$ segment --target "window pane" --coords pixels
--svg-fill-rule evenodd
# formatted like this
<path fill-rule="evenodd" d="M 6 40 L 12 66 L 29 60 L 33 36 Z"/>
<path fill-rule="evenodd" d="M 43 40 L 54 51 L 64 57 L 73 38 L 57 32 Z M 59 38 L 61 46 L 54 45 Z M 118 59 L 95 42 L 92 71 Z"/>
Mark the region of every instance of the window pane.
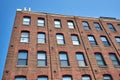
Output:
<path fill-rule="evenodd" d="M 76 54 L 77 60 L 84 60 L 83 54 Z"/>
<path fill-rule="evenodd" d="M 46 58 L 46 53 L 44 52 L 38 52 L 38 57 L 37 55 L 38 61 L 38 65 L 42 66 L 46 66 L 47 65 Z"/>
<path fill-rule="evenodd" d="M 79 43 L 80 45 L 79 40 L 77 35 L 71 35 L 72 41 L 74 46 L 75 45 L 79 45 Z"/>
<path fill-rule="evenodd" d="M 106 46 L 110 46 L 110 45 L 106 37 L 102 36 L 101 39 L 105 47 Z"/>
<path fill-rule="evenodd" d="M 69 76 L 65 76 L 61 79 L 64 80 L 71 80 L 73 79 Z"/>
<path fill-rule="evenodd" d="M 60 54 L 60 60 L 67 60 L 67 56 L 64 52 L 63 54 Z"/>
<path fill-rule="evenodd" d="M 46 66 L 46 61 L 44 60 L 38 60 L 38 65 L 41 66 Z"/>
<path fill-rule="evenodd" d="M 42 43 L 45 44 L 46 43 L 45 34 L 43 33 L 38 33 L 38 43 Z"/>
<path fill-rule="evenodd" d="M 98 29 L 98 31 L 101 30 L 102 30 L 100 24 L 96 22 L 95 21 L 94 25 L 97 31 Z"/>
<path fill-rule="evenodd" d="M 44 19 L 38 19 L 38 26 L 44 26 Z"/>
<path fill-rule="evenodd" d="M 26 78 L 24 77 L 16 77 L 15 80 L 26 80 Z"/>
<path fill-rule="evenodd" d="M 85 30 L 90 30 L 90 28 L 87 22 L 84 22 L 82 23 Z"/>
<path fill-rule="evenodd" d="M 91 80 L 90 77 L 91 76 L 82 76 L 82 80 Z"/>
<path fill-rule="evenodd" d="M 48 80 L 48 78 L 46 77 L 38 77 L 38 80 Z"/>
<path fill-rule="evenodd" d="M 20 42 L 29 42 L 29 32 L 21 32 L 21 37 Z"/>
<path fill-rule="evenodd" d="M 23 20 L 23 24 L 26 25 L 30 25 L 30 18 L 28 17 L 24 17 Z"/>
<path fill-rule="evenodd" d="M 110 54 L 110 57 L 115 67 L 116 66 L 120 66 L 120 64 L 119 60 L 118 60 L 116 55 L 114 54 Z"/>
<path fill-rule="evenodd" d="M 56 28 L 61 28 L 61 22 L 59 20 L 55 20 L 54 23 Z"/>
<path fill-rule="evenodd" d="M 105 75 L 103 76 L 104 80 L 112 80 L 112 79 L 110 75 Z"/>
<path fill-rule="evenodd" d="M 18 61 L 18 65 L 27 65 L 27 59 L 19 59 Z"/>
<path fill-rule="evenodd" d="M 19 52 L 18 57 L 20 59 L 27 59 L 27 52 L 25 51 L 23 52 Z"/>
<path fill-rule="evenodd" d="M 112 32 L 116 31 L 113 25 L 111 24 L 107 24 L 109 28 Z"/>
<path fill-rule="evenodd" d="M 119 29 L 120 28 L 120 24 L 118 24 Z"/>
<path fill-rule="evenodd" d="M 94 38 L 94 36 L 88 36 L 88 39 L 91 45 L 93 46 L 97 45 L 97 43 Z"/>
<path fill-rule="evenodd" d="M 72 21 L 68 21 L 68 26 L 70 29 L 74 29 L 74 23 Z"/>
<path fill-rule="evenodd" d="M 45 59 L 46 57 L 45 53 L 44 52 L 40 52 L 39 54 L 38 52 L 38 59 Z"/>
<path fill-rule="evenodd" d="M 117 37 L 115 38 L 118 44 L 120 44 L 120 37 Z"/>
<path fill-rule="evenodd" d="M 69 66 L 68 61 L 66 60 L 60 60 L 60 64 L 62 68 L 63 67 Z"/>
<path fill-rule="evenodd" d="M 57 40 L 57 44 L 64 44 L 64 38 L 62 34 L 57 34 L 56 36 Z"/>

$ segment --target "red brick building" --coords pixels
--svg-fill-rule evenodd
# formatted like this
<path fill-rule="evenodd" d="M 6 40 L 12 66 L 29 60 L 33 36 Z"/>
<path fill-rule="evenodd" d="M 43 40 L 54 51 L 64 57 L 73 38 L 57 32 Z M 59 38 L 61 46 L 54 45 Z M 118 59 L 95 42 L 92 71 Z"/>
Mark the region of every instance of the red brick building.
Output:
<path fill-rule="evenodd" d="M 3 80 L 120 80 L 120 20 L 114 18 L 102 17 L 98 18 L 84 17 L 74 16 L 70 16 L 55 14 L 42 13 L 27 11 L 17 11 L 13 28 L 10 44 L 7 57 L 5 69 L 4 68 Z"/>

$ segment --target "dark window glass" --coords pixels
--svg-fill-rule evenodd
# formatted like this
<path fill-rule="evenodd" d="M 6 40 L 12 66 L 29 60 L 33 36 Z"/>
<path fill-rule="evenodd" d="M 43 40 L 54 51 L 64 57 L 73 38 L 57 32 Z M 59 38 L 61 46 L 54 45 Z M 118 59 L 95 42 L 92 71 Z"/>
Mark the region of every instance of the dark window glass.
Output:
<path fill-rule="evenodd" d="M 77 51 L 76 56 L 78 63 L 79 66 L 87 66 L 83 53 L 78 52 Z"/>
<path fill-rule="evenodd" d="M 103 42 L 104 46 L 110 46 L 110 44 L 105 36 L 101 36 L 101 41 Z"/>
<path fill-rule="evenodd" d="M 69 63 L 67 53 L 63 52 L 60 52 L 59 56 L 60 60 L 60 64 L 62 68 L 63 67 L 69 66 Z"/>
<path fill-rule="evenodd" d="M 28 52 L 26 51 L 19 51 L 18 56 L 18 63 L 16 64 L 20 65 L 24 65 L 22 66 L 27 65 L 28 57 Z"/>
<path fill-rule="evenodd" d="M 88 36 L 88 39 L 91 45 L 93 46 L 97 45 L 97 43 L 94 37 L 95 36 L 90 35 L 92 36 Z"/>
<path fill-rule="evenodd" d="M 98 63 L 98 65 L 102 67 L 102 66 L 106 66 L 105 62 L 101 54 L 102 53 L 95 53 L 95 56 Z"/>
<path fill-rule="evenodd" d="M 103 75 L 103 79 L 106 80 L 113 80 L 111 76 L 109 75 Z"/>
<path fill-rule="evenodd" d="M 82 22 L 83 26 L 85 30 L 90 30 L 90 27 L 88 23 L 86 22 Z"/>
<path fill-rule="evenodd" d="M 109 55 L 115 67 L 116 66 L 120 66 L 120 63 L 117 57 L 114 53 L 110 53 Z"/>
<path fill-rule="evenodd" d="M 115 32 L 116 31 L 113 25 L 109 23 L 107 24 L 110 30 L 110 31 Z"/>
<path fill-rule="evenodd" d="M 98 29 L 98 31 L 102 30 L 102 29 L 99 23 L 95 22 L 94 21 L 94 25 L 97 31 Z"/>
<path fill-rule="evenodd" d="M 47 61 L 46 56 L 46 52 L 38 52 L 38 57 L 37 55 L 38 62 L 38 66 L 47 66 Z"/>

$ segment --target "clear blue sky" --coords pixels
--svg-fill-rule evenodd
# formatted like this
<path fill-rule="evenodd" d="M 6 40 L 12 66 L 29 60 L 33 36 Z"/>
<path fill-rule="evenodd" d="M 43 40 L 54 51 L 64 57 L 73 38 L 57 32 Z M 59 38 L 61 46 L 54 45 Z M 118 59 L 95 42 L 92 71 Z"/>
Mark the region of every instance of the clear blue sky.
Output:
<path fill-rule="evenodd" d="M 0 41 L 0 80 L 1 80 L 4 66 L 6 58 L 7 50 L 8 52 L 8 47 L 10 39 L 12 29 L 14 22 L 15 15 L 16 13 L 16 9 L 19 8 L 23 9 L 25 7 L 31 7 L 32 9 L 32 11 L 42 12 L 53 13 L 69 15 L 81 16 L 94 17 L 106 16 L 107 17 L 114 17 L 120 19 L 120 0 L 0 0 L 0 38 L 1 36 Z"/>

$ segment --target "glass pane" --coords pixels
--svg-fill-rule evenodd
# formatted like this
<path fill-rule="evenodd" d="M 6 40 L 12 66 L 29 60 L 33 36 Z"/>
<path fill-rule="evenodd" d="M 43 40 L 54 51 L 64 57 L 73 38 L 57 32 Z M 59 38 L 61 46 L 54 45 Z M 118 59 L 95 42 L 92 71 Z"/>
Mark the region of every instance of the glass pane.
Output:
<path fill-rule="evenodd" d="M 29 39 L 27 38 L 21 38 L 20 42 L 29 42 Z"/>
<path fill-rule="evenodd" d="M 69 76 L 64 76 L 62 80 L 71 80 L 73 79 Z"/>
<path fill-rule="evenodd" d="M 30 19 L 31 18 L 26 17 L 25 18 L 24 16 L 23 21 L 28 21 L 29 23 Z"/>
<path fill-rule="evenodd" d="M 39 33 L 38 36 L 38 38 L 45 38 L 45 34 L 43 33 Z"/>
<path fill-rule="evenodd" d="M 42 53 L 38 53 L 38 59 L 46 59 L 46 57 L 45 53 L 41 52 Z"/>
<path fill-rule="evenodd" d="M 61 67 L 64 67 L 69 66 L 68 63 L 68 61 L 66 60 L 60 60 Z"/>
<path fill-rule="evenodd" d="M 38 60 L 38 65 L 41 66 L 46 66 L 46 61 L 44 60 Z"/>
<path fill-rule="evenodd" d="M 57 34 L 56 38 L 57 36 L 57 39 L 63 39 L 63 35 L 61 34 Z"/>
<path fill-rule="evenodd" d="M 79 45 L 79 41 L 73 41 L 73 45 Z"/>
<path fill-rule="evenodd" d="M 48 78 L 46 77 L 39 77 L 38 80 L 48 80 Z"/>
<path fill-rule="evenodd" d="M 117 42 L 120 42 L 120 38 L 115 38 Z"/>
<path fill-rule="evenodd" d="M 19 52 L 18 57 L 20 59 L 27 59 L 27 52 L 25 51 L 21 52 Z"/>
<path fill-rule="evenodd" d="M 83 54 L 76 54 L 77 60 L 84 60 Z"/>
<path fill-rule="evenodd" d="M 29 37 L 29 32 L 22 32 L 21 35 L 21 37 Z"/>
<path fill-rule="evenodd" d="M 57 40 L 57 44 L 64 44 L 64 40 Z"/>
<path fill-rule="evenodd" d="M 101 37 L 102 42 L 103 41 L 107 41 L 106 37 Z"/>
<path fill-rule="evenodd" d="M 101 54 L 95 54 L 97 60 L 102 60 L 102 58 Z"/>
<path fill-rule="evenodd" d="M 61 54 L 63 53 L 59 54 L 60 58 L 60 60 L 67 60 L 67 54 L 65 53 Z"/>
<path fill-rule="evenodd" d="M 104 76 L 104 80 L 112 80 L 111 77 L 112 76 L 106 75 Z"/>
<path fill-rule="evenodd" d="M 76 40 L 78 40 L 78 36 L 74 35 L 71 36 L 73 41 Z"/>
<path fill-rule="evenodd" d="M 26 78 L 24 77 L 19 77 L 15 78 L 15 80 L 26 80 Z"/>
<path fill-rule="evenodd" d="M 38 43 L 43 43 L 44 44 L 45 43 L 45 39 L 38 39 Z"/>
<path fill-rule="evenodd" d="M 79 66 L 86 66 L 85 62 L 81 60 L 82 61 L 79 60 L 78 62 Z"/>
<path fill-rule="evenodd" d="M 18 59 L 18 65 L 27 65 L 27 60 L 25 59 Z"/>
<path fill-rule="evenodd" d="M 117 60 L 115 54 L 110 54 L 110 58 L 113 60 Z"/>
<path fill-rule="evenodd" d="M 88 36 L 89 41 L 94 41 L 94 37 L 92 36 Z"/>
<path fill-rule="evenodd" d="M 82 80 L 91 80 L 89 76 L 82 76 Z"/>
<path fill-rule="evenodd" d="M 98 63 L 99 66 L 105 66 L 104 62 L 101 60 L 99 60 Z"/>

